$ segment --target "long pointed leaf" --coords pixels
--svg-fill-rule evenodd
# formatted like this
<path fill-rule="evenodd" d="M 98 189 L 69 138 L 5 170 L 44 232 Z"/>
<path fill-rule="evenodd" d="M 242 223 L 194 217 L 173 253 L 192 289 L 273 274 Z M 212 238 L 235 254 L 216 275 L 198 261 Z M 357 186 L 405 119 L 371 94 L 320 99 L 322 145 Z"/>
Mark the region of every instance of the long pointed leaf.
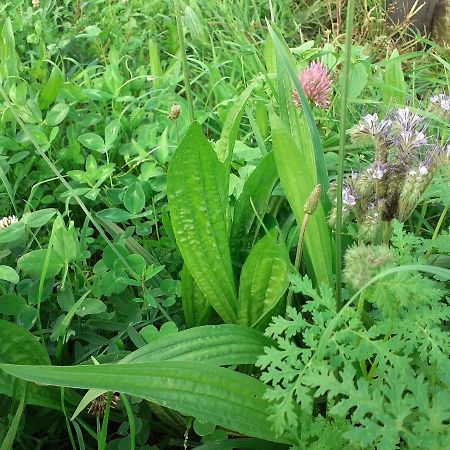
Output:
<path fill-rule="evenodd" d="M 162 338 L 150 343 L 131 353 L 117 363 L 120 364 L 139 363 L 153 361 L 191 361 L 206 362 L 217 365 L 250 364 L 254 364 L 259 356 L 264 353 L 264 347 L 273 345 L 272 341 L 258 332 L 249 328 L 238 325 L 209 325 L 190 329 Z M 87 392 L 82 399 L 73 415 L 72 420 L 82 411 L 86 408 L 89 403 L 105 391 L 93 389 Z"/>
<path fill-rule="evenodd" d="M 301 225 L 304 215 L 304 206 L 309 196 L 315 187 L 315 183 L 311 171 L 311 167 L 307 166 L 304 152 L 308 152 L 308 140 L 303 140 L 296 144 L 278 116 L 274 112 L 270 112 L 273 142 L 273 150 L 279 175 L 288 200 L 296 217 L 297 223 Z M 331 285 L 332 267 L 332 247 L 330 233 L 322 203 L 319 204 L 315 212 L 309 219 L 305 237 L 306 246 L 316 279 L 319 283 L 324 282 Z"/>
<path fill-rule="evenodd" d="M 249 233 L 257 219 L 255 212 L 260 216 L 263 216 L 270 198 L 271 193 L 278 176 L 277 170 L 273 153 L 271 152 L 262 159 L 246 181 L 241 194 L 238 199 L 234 209 L 234 213 L 233 222 L 231 230 L 230 244 L 232 259 L 234 263 L 238 263 L 244 260 L 253 238 Z"/>
<path fill-rule="evenodd" d="M 177 361 L 172 362 L 153 362 L 138 364 L 83 366 L 69 367 L 0 365 L 1 369 L 9 374 L 35 383 L 86 389 L 90 388 L 121 392 L 139 397 L 155 403 L 221 426 L 246 435 L 272 441 L 286 442 L 284 438 L 276 439 L 270 428 L 268 402 L 264 398 L 267 386 L 263 383 L 247 375 L 205 363 Z"/>

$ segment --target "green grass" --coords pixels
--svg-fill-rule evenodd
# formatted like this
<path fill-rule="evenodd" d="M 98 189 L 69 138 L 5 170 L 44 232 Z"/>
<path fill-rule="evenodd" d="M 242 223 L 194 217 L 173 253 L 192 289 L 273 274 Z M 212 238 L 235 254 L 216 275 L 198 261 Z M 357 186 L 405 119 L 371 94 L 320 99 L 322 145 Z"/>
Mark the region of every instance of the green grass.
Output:
<path fill-rule="evenodd" d="M 0 230 L 0 449 L 20 448 L 53 449 L 290 448 L 438 448 L 446 439 L 445 422 L 448 387 L 442 374 L 446 371 L 448 269 L 449 265 L 448 162 L 444 158 L 403 222 L 390 221 L 383 237 L 388 249 L 362 235 L 361 217 L 348 215 L 341 189 L 352 171 L 363 173 L 374 159 L 374 144 L 351 142 L 348 131 L 366 114 L 376 112 L 382 117 L 404 104 L 427 117 L 429 135 L 438 135 L 441 146 L 449 139 L 448 119 L 429 107 L 430 96 L 450 90 L 450 63 L 447 51 L 424 37 L 412 46 L 404 31 L 386 29 L 381 1 L 348 2 L 321 0 L 168 0 L 90 1 L 40 0 L 38 7 L 27 0 L 9 0 L 0 6 L 0 218 L 16 215 L 18 221 Z M 312 61 L 322 61 L 333 80 L 329 107 L 317 108 L 305 96 L 297 75 Z M 305 212 L 305 204 L 319 183 L 323 189 L 315 213 Z M 103 392 L 104 416 L 87 413 L 91 401 Z M 382 424 L 393 432 L 384 440 L 377 433 Z M 302 107 L 296 108 L 292 101 L 293 90 L 299 91 Z M 170 114 L 173 104 L 181 107 L 178 118 Z M 122 397 L 115 408 L 111 401 L 114 393 Z M 382 416 L 374 399 L 379 399 L 386 413 Z M 346 16 L 347 9 L 355 7 L 355 15 Z"/>

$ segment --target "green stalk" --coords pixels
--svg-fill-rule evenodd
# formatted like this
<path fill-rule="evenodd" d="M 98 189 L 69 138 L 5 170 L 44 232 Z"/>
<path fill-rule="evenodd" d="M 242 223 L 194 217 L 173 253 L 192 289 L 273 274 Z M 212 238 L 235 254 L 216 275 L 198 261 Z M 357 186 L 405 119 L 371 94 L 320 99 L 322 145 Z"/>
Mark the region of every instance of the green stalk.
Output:
<path fill-rule="evenodd" d="M 347 112 L 349 89 L 349 84 L 351 60 L 352 37 L 354 14 L 355 4 L 355 0 L 349 0 L 347 8 L 345 48 L 345 54 L 343 74 L 342 97 L 341 97 L 340 120 L 339 152 L 338 175 L 337 198 L 336 233 L 336 297 L 338 306 L 340 306 L 342 301 L 342 205 L 342 194 L 345 157 L 346 128 L 347 120 Z"/>
<path fill-rule="evenodd" d="M 127 395 L 125 394 L 121 394 L 121 399 L 123 403 L 127 413 L 129 423 L 130 441 L 130 450 L 135 450 L 136 425 L 134 416 L 130 402 Z"/>
<path fill-rule="evenodd" d="M 111 402 L 113 393 L 111 391 L 107 393 L 106 408 L 104 413 L 103 420 L 99 437 L 98 444 L 98 450 L 105 450 L 106 448 L 107 433 L 108 427 L 109 417 L 111 406 Z"/>
<path fill-rule="evenodd" d="M 177 27 L 179 41 L 181 54 L 184 77 L 186 93 L 188 107 L 189 119 L 190 123 L 194 122 L 194 115 L 193 100 L 190 81 L 188 64 L 186 50 L 186 46 L 182 21 L 181 14 L 181 10 L 179 0 L 173 0 L 175 10 Z"/>

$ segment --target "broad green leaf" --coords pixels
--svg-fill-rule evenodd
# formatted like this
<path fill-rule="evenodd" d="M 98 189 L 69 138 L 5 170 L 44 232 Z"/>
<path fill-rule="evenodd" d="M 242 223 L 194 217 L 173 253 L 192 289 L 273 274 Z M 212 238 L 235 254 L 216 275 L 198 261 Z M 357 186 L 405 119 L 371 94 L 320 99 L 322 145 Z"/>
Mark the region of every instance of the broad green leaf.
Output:
<path fill-rule="evenodd" d="M 133 214 L 138 214 L 144 209 L 145 205 L 145 194 L 139 182 L 135 182 L 130 185 L 127 188 L 124 195 L 124 205 L 129 212 Z"/>
<path fill-rule="evenodd" d="M 132 217 L 132 214 L 127 211 L 121 209 L 115 208 L 108 208 L 110 209 L 105 209 L 98 212 L 96 215 L 102 219 L 108 220 L 112 222 L 124 222 L 128 220 Z"/>
<path fill-rule="evenodd" d="M 253 236 L 249 234 L 257 219 L 257 215 L 262 219 L 266 210 L 271 193 L 278 176 L 273 152 L 266 155 L 251 174 L 245 183 L 241 194 L 238 199 L 234 208 L 234 214 L 230 240 L 230 246 L 233 263 L 238 264 L 243 262 L 252 243 Z"/>
<path fill-rule="evenodd" d="M 44 274 L 46 279 L 53 278 L 59 273 L 63 266 L 63 263 L 57 253 L 51 249 L 40 249 L 28 253 L 19 258 L 16 265 L 27 274 L 36 279 L 40 279 L 45 263 L 47 251 L 51 252 L 46 273 Z"/>
<path fill-rule="evenodd" d="M 300 136 L 299 147 L 294 141 L 278 116 L 271 111 L 270 117 L 273 141 L 273 150 L 280 179 L 299 226 L 301 225 L 304 217 L 304 206 L 309 196 L 316 186 L 312 175 L 311 168 L 306 162 L 305 152 L 310 152 L 310 141 L 308 141 L 308 133 Z M 331 286 L 332 266 L 332 246 L 330 233 L 322 203 L 320 202 L 314 214 L 309 217 L 305 235 L 306 246 L 317 283 L 325 282 Z"/>
<path fill-rule="evenodd" d="M 181 274 L 181 293 L 184 316 L 185 316 L 186 324 L 188 328 L 195 327 L 206 324 L 211 316 L 212 308 L 196 284 L 185 264 L 184 264 Z"/>
<path fill-rule="evenodd" d="M 0 244 L 6 244 L 12 242 L 21 240 L 25 235 L 25 225 L 21 222 L 15 222 L 0 231 Z"/>
<path fill-rule="evenodd" d="M 67 104 L 63 103 L 59 103 L 52 107 L 52 108 L 48 113 L 45 119 L 48 125 L 53 127 L 59 125 L 66 117 L 69 111 L 69 107 Z"/>
<path fill-rule="evenodd" d="M 87 134 L 83 134 L 78 137 L 78 141 L 84 146 L 90 149 L 91 150 L 96 151 L 101 153 L 105 153 L 106 149 L 105 144 L 102 137 L 97 134 L 93 133 L 85 133 Z"/>
<path fill-rule="evenodd" d="M 264 236 L 252 249 L 243 267 L 240 279 L 238 303 L 239 303 L 239 320 L 242 325 L 254 326 L 268 313 L 275 307 L 285 292 L 289 284 L 288 275 L 290 269 L 290 265 L 286 251 L 283 245 L 276 242 L 276 237 L 273 232 Z"/>
<path fill-rule="evenodd" d="M 125 364 L 65 367 L 33 366 L 20 366 L 1 363 L 0 369 L 11 375 L 36 383 L 85 389 L 101 389 L 129 394 L 178 411 L 183 414 L 195 417 L 243 434 L 271 441 L 286 442 L 286 438 L 276 438 L 271 430 L 269 418 L 269 405 L 264 396 L 268 388 L 265 384 L 247 375 L 206 363 L 183 361 L 160 361 L 137 364 Z"/>
<path fill-rule="evenodd" d="M 0 280 L 2 280 L 7 281 L 11 283 L 16 284 L 19 282 L 19 276 L 15 270 L 12 267 L 4 265 L 0 265 Z"/>
<path fill-rule="evenodd" d="M 217 145 L 217 152 L 219 160 L 224 163 L 226 168 L 229 170 L 232 158 L 234 145 L 237 137 L 238 128 L 247 102 L 251 94 L 257 83 L 256 79 L 242 92 L 231 108 L 224 124 L 220 139 Z"/>
<path fill-rule="evenodd" d="M 0 313 L 7 315 L 12 315 L 16 316 L 27 307 L 27 303 L 23 296 L 12 294 L 5 294 L 0 296 Z"/>
<path fill-rule="evenodd" d="M 10 364 L 18 364 L 21 368 L 20 364 L 45 365 L 50 364 L 49 357 L 34 335 L 18 325 L 0 319 L 0 362 Z M 58 390 L 41 386 L 29 384 L 27 390 L 27 403 L 56 409 L 60 409 L 60 400 Z M 24 387 L 24 383 L 19 380 L 8 375 L 4 372 L 0 372 L 0 394 L 6 395 L 10 397 L 18 399 L 23 391 Z"/>
<path fill-rule="evenodd" d="M 168 203 L 171 214 L 172 224 L 177 244 L 185 263 L 199 288 L 205 297 L 225 322 L 232 323 L 237 322 L 237 295 L 230 254 L 227 210 L 228 206 L 228 174 L 218 159 L 212 147 L 203 134 L 200 126 L 194 122 L 189 129 L 174 155 L 169 166 L 167 184 Z"/>
<path fill-rule="evenodd" d="M 56 214 L 57 210 L 53 208 L 42 209 L 31 213 L 26 214 L 21 218 L 21 222 L 31 228 L 37 228 L 42 226 L 49 222 L 54 215 Z"/>
<path fill-rule="evenodd" d="M 60 88 L 63 82 L 63 75 L 60 69 L 54 64 L 50 76 L 44 88 L 40 91 L 39 98 L 39 105 L 41 109 L 45 109 L 49 107 L 56 99 Z"/>
<path fill-rule="evenodd" d="M 273 345 L 272 341 L 257 331 L 240 325 L 228 324 L 220 325 L 207 325 L 189 329 L 160 338 L 131 353 L 118 363 L 137 363 L 153 361 L 202 361 L 218 365 L 249 364 L 254 364 L 256 360 L 264 351 L 264 347 Z"/>
<path fill-rule="evenodd" d="M 395 48 L 390 57 L 386 62 L 385 74 L 383 88 L 383 101 L 388 105 L 394 102 L 400 106 L 405 105 L 407 93 L 407 88 L 402 67 L 402 62 L 399 56 L 398 50 Z"/>
<path fill-rule="evenodd" d="M 120 364 L 139 363 L 153 361 L 193 361 L 206 362 L 217 365 L 250 364 L 254 364 L 259 355 L 263 354 L 264 347 L 273 345 L 272 341 L 257 331 L 239 325 L 225 324 L 223 325 L 211 325 L 196 327 L 158 339 L 131 353 L 117 363 Z M 99 390 L 90 390 L 85 395 L 74 413 L 75 418 L 89 403 L 105 391 Z"/>

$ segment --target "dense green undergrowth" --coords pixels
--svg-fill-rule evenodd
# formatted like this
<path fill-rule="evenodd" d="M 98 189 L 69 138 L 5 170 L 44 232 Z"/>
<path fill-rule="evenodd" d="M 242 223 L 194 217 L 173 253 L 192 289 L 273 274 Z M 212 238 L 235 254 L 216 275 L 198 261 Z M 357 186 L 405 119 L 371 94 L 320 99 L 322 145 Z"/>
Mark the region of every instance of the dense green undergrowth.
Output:
<path fill-rule="evenodd" d="M 306 449 L 445 449 L 449 438 L 449 307 L 447 299 L 450 274 L 449 179 L 450 62 L 447 50 L 422 37 L 414 49 L 384 27 L 381 4 L 348 2 L 348 11 L 324 1 L 111 1 L 8 0 L 0 6 L 0 426 L 1 448 L 146 449 L 197 448 Z"/>

